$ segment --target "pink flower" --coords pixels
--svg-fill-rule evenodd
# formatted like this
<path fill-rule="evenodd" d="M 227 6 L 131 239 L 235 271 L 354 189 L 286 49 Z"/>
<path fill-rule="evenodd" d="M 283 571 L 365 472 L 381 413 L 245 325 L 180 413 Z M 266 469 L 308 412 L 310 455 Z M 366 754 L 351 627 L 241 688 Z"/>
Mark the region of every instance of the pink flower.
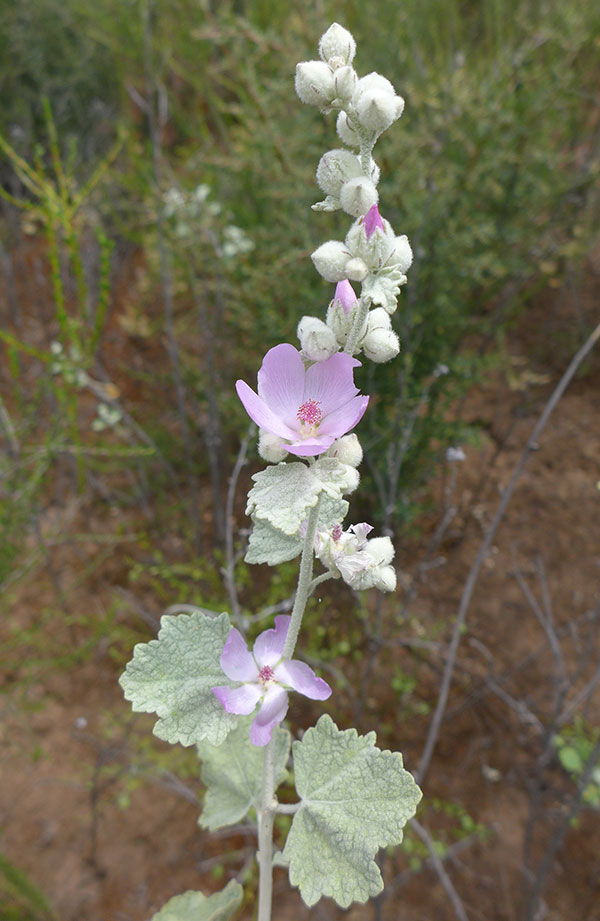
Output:
<path fill-rule="evenodd" d="M 348 315 L 356 303 L 357 301 L 356 295 L 349 281 L 346 279 L 337 283 L 333 301 L 341 302 L 345 314 Z"/>
<path fill-rule="evenodd" d="M 377 229 L 385 230 L 383 222 L 377 204 L 374 204 L 367 212 L 364 218 L 364 226 L 367 239 L 369 239 L 375 231 Z"/>
<path fill-rule="evenodd" d="M 352 429 L 363 416 L 370 397 L 359 395 L 353 381 L 353 369 L 361 363 L 347 354 L 339 352 L 327 359 L 314 364 L 306 370 L 299 351 L 289 344 L 281 344 L 267 351 L 258 375 L 258 395 L 243 381 L 237 380 L 236 390 L 249 416 L 264 430 L 281 438 L 283 448 L 298 456 L 313 456 L 325 452 L 335 440 Z"/>
<path fill-rule="evenodd" d="M 331 688 L 324 680 L 316 676 L 309 666 L 298 660 L 281 660 L 291 617 L 282 615 L 275 618 L 275 628 L 264 631 L 256 640 L 251 654 L 243 637 L 235 627 L 231 629 L 220 660 L 223 671 L 232 681 L 241 682 L 238 687 L 220 686 L 211 689 L 227 712 L 242 715 L 251 714 L 260 700 L 261 706 L 251 725 L 250 740 L 255 746 L 264 746 L 269 742 L 274 727 L 284 719 L 288 708 L 288 687 L 312 699 L 325 700 L 332 694 Z"/>

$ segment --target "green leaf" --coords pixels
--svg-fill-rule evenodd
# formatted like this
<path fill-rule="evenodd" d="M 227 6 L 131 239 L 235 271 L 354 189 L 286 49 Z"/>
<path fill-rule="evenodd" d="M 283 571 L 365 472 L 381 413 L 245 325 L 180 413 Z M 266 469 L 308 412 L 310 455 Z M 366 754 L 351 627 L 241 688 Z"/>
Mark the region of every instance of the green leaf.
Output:
<path fill-rule="evenodd" d="M 267 563 L 274 566 L 294 558 L 301 553 L 303 545 L 303 539 L 297 535 L 290 536 L 275 528 L 266 521 L 256 518 L 249 541 L 248 550 L 245 557 L 245 561 L 250 564 Z M 343 521 L 347 514 L 349 506 L 347 501 L 342 499 L 332 499 L 325 493 L 321 500 L 318 528 L 330 528 Z"/>
<path fill-rule="evenodd" d="M 203 762 L 202 779 L 206 787 L 203 810 L 198 823 L 211 830 L 239 822 L 252 807 L 256 808 L 260 803 L 264 757 L 264 748 L 255 746 L 250 742 L 249 731 L 253 716 L 240 719 L 238 726 L 229 735 L 224 743 L 217 747 L 206 743 L 198 744 L 198 753 Z M 276 788 L 285 778 L 291 740 L 290 733 L 279 726 L 274 731 L 274 775 Z"/>
<path fill-rule="evenodd" d="M 300 741 L 292 744 L 296 787 L 302 805 L 294 817 L 282 856 L 289 861 L 289 875 L 291 884 L 299 887 L 304 902 L 310 907 L 324 895 L 331 897 L 344 909 L 354 901 L 363 902 L 379 893 L 383 887 L 380 872 L 373 858 L 379 848 L 402 842 L 404 824 L 414 815 L 422 795 L 411 774 L 404 770 L 401 754 L 379 750 L 375 745 L 375 732 L 360 737 L 354 729 L 340 731 L 328 715 L 323 715 L 315 727 L 308 730 Z"/>
<path fill-rule="evenodd" d="M 246 511 L 254 520 L 261 519 L 268 521 L 275 528 L 290 536 L 296 535 L 301 524 L 307 516 L 308 510 L 315 506 L 323 485 L 305 464 L 299 462 L 275 464 L 252 476 L 255 483 L 248 496 Z"/>
<path fill-rule="evenodd" d="M 189 891 L 170 899 L 160 911 L 153 916 L 152 921 L 229 921 L 241 905 L 243 897 L 243 889 L 241 885 L 232 879 L 223 890 L 207 897 L 203 893 L 196 891 Z"/>
<path fill-rule="evenodd" d="M 120 680 L 126 699 L 131 701 L 133 710 L 139 712 L 155 712 L 159 718 L 153 731 L 156 736 L 173 744 L 177 742 L 187 746 L 206 740 L 216 745 L 220 744 L 237 723 L 236 719 L 226 712 L 211 690 L 212 686 L 230 684 L 220 666 L 220 658 L 230 630 L 230 621 L 226 612 L 213 617 L 200 613 L 175 615 L 166 615 L 161 618 L 161 628 L 157 639 L 135 647 L 133 656 Z"/>

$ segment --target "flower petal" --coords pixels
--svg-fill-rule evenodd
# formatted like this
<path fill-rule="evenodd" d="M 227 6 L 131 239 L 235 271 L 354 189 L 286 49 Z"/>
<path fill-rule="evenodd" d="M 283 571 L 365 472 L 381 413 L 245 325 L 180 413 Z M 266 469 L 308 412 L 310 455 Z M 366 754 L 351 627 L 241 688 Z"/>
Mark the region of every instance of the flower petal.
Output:
<path fill-rule="evenodd" d="M 284 661 L 274 669 L 275 676 L 278 681 L 291 687 L 298 692 L 311 699 L 324 700 L 330 697 L 332 690 L 324 680 L 316 676 L 313 670 L 306 664 L 298 660 Z"/>
<path fill-rule="evenodd" d="M 328 450 L 335 439 L 335 436 L 323 434 L 311 439 L 300 440 L 293 443 L 284 445 L 288 452 L 297 456 L 305 457 L 306 456 L 315 456 Z"/>
<path fill-rule="evenodd" d="M 257 684 L 244 684 L 237 688 L 232 688 L 225 686 L 218 686 L 211 689 L 213 693 L 221 703 L 227 712 L 242 715 L 250 714 L 255 708 L 263 693 L 262 688 Z"/>
<path fill-rule="evenodd" d="M 258 669 L 253 657 L 249 651 L 247 645 L 240 632 L 235 627 L 231 629 L 220 659 L 221 668 L 227 677 L 234 681 L 250 682 L 258 679 Z"/>
<path fill-rule="evenodd" d="M 319 430 L 321 436 L 329 436 L 334 440 L 354 428 L 360 420 L 366 410 L 369 400 L 369 396 L 356 396 L 340 407 L 327 415 L 321 424 Z"/>
<path fill-rule="evenodd" d="M 261 706 L 250 728 L 250 741 L 257 746 L 264 746 L 270 741 L 273 728 L 285 717 L 289 704 L 288 694 L 283 688 L 275 685 L 268 688 Z"/>
<path fill-rule="evenodd" d="M 255 642 L 253 650 L 254 657 L 260 668 L 273 665 L 281 659 L 285 642 L 291 619 L 289 615 L 280 615 L 275 618 L 275 628 L 266 630 L 259 635 Z"/>
<path fill-rule="evenodd" d="M 359 393 L 354 384 L 353 377 L 353 369 L 361 365 L 359 361 L 344 353 L 339 352 L 324 361 L 312 365 L 306 372 L 303 401 L 313 399 L 319 402 L 319 407 L 325 416 L 349 401 Z"/>
<path fill-rule="evenodd" d="M 292 429 L 287 426 L 247 384 L 239 379 L 236 383 L 236 391 L 247 413 L 255 423 L 268 432 L 283 438 L 297 438 L 297 429 Z"/>
<path fill-rule="evenodd" d="M 258 376 L 258 392 L 260 397 L 269 408 L 282 422 L 293 430 L 298 431 L 297 411 L 303 402 L 305 375 L 305 367 L 298 350 L 291 344 L 283 343 L 269 350 L 264 357 Z"/>

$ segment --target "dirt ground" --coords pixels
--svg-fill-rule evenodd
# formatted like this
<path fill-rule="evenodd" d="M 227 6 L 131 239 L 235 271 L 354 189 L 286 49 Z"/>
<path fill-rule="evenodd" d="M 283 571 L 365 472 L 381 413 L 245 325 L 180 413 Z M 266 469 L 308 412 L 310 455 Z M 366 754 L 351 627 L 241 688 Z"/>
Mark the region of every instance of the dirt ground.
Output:
<path fill-rule="evenodd" d="M 47 509 L 42 522 L 47 554 L 12 590 L 0 639 L 8 644 L 17 632 L 35 627 L 56 660 L 58 644 L 80 641 L 87 628 L 78 615 L 113 621 L 121 632 L 115 645 L 107 628 L 82 658 L 48 669 L 34 667 L 46 649 L 25 639 L 16 644 L 11 664 L 2 675 L 1 720 L 0 850 L 45 892 L 60 921 L 145 921 L 172 896 L 188 889 L 215 890 L 249 864 L 253 842 L 238 829 L 211 836 L 197 827 L 199 786 L 190 757 L 183 754 L 179 776 L 147 752 L 168 748 L 148 738 L 154 719 L 131 714 L 116 682 L 127 647 L 147 634 L 164 606 L 158 598 L 131 585 L 128 535 L 139 527 L 134 515 L 124 523 L 92 490 Z M 530 878 L 534 878 L 571 805 L 576 786 L 553 755 L 543 760 L 544 740 L 561 685 L 561 661 L 543 626 L 550 608 L 567 678 L 570 702 L 590 684 L 600 661 L 600 496 L 599 353 L 595 353 L 560 402 L 524 472 L 479 579 L 460 646 L 447 714 L 430 770 L 423 785 L 425 801 L 460 802 L 478 828 L 453 841 L 443 862 L 471 921 L 523 921 L 524 840 L 530 827 Z M 457 464 L 453 519 L 422 578 L 408 616 L 394 626 L 394 608 L 388 605 L 389 641 L 374 671 L 360 725 L 362 731 L 391 723 L 385 742 L 402 750 L 409 771 L 418 765 L 431 715 L 417 704 L 435 704 L 449 636 L 467 574 L 532 427 L 570 358 L 577 328 L 591 328 L 600 284 L 600 259 L 591 259 L 584 286 L 546 291 L 514 328 L 506 345 L 513 362 L 468 398 L 462 413 L 487 433 L 481 446 L 465 448 L 467 460 Z M 426 854 L 417 869 L 400 848 L 385 861 L 386 897 L 376 906 L 355 906 L 343 913 L 324 900 L 309 912 L 277 870 L 274 917 L 280 921 L 347 918 L 386 921 L 449 921 L 457 916 Z M 535 921 L 600 921 L 600 833 L 597 810 L 585 809 L 551 856 Z M 397 561 L 406 588 L 440 519 L 432 514 L 418 540 L 398 548 Z M 417 677 L 417 686 L 401 704 L 388 677 L 397 664 Z M 435 838 L 453 823 L 445 811 L 424 812 L 422 820 Z M 65 624 L 43 614 L 57 607 L 57 573 L 65 601 Z M 588 725 L 600 725 L 599 691 L 583 711 Z M 86 532 L 89 540 L 52 540 L 52 535 Z M 439 498 L 447 477 L 431 484 L 431 496 Z M 113 535 L 114 543 L 98 543 L 92 536 Z M 342 725 L 343 703 L 336 714 Z"/>

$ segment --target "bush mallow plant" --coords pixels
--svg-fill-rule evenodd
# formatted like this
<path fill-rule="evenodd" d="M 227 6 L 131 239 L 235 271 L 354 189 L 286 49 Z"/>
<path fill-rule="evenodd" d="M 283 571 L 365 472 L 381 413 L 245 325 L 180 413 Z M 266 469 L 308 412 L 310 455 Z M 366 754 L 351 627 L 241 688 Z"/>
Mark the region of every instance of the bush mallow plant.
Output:
<path fill-rule="evenodd" d="M 246 510 L 253 523 L 245 561 L 273 565 L 300 557 L 298 583 L 291 616 L 281 616 L 255 640 L 252 652 L 228 614 L 201 611 L 162 618 L 158 639 L 137 645 L 120 683 L 134 710 L 157 713 L 154 734 L 170 743 L 197 746 L 206 792 L 200 823 L 211 831 L 246 819 L 257 823 L 259 868 L 258 921 L 272 919 L 273 821 L 278 811 L 294 815 L 278 861 L 309 907 L 326 895 L 343 908 L 377 895 L 384 885 L 375 858 L 378 849 L 401 843 L 404 825 L 414 815 L 421 793 L 398 753 L 378 750 L 373 732 L 361 737 L 354 729 L 341 730 L 325 713 L 294 742 L 283 724 L 291 691 L 322 702 L 332 694 L 330 686 L 294 654 L 307 601 L 317 585 L 330 578 L 342 579 L 355 591 L 373 588 L 389 592 L 395 589 L 394 551 L 389 537 L 369 537 L 373 527 L 364 522 L 342 527 L 350 505 L 345 497 L 358 487 L 362 450 L 355 429 L 367 409 L 370 397 L 359 394 L 352 378 L 360 356 L 376 363 L 397 357 L 400 345 L 390 323 L 413 256 L 406 236 L 397 235 L 379 211 L 377 187 L 379 171 L 371 156 L 377 138 L 402 114 L 403 102 L 387 79 L 374 72 L 360 79 L 352 66 L 357 46 L 347 29 L 334 22 L 319 42 L 320 60 L 300 63 L 296 72 L 296 90 L 302 102 L 336 114 L 339 138 L 351 149 L 337 148 L 323 155 L 317 167 L 317 182 L 327 198 L 313 207 L 322 212 L 342 208 L 354 219 L 344 241 L 329 241 L 316 248 L 311 260 L 324 279 L 337 285 L 324 317 L 304 316 L 297 327 L 300 349 L 286 342 L 269 350 L 263 359 L 255 391 L 245 381 L 237 381 L 237 393 L 249 415 L 259 426 L 259 453 L 269 466 L 254 475 Z M 172 898 L 153 921 L 229 921 L 242 902 L 242 887 L 233 880 L 223 890 L 208 897 L 197 891 Z M 298 802 L 280 805 L 275 792 L 285 776 L 290 753 Z M 315 555 L 324 571 L 313 576 Z"/>

